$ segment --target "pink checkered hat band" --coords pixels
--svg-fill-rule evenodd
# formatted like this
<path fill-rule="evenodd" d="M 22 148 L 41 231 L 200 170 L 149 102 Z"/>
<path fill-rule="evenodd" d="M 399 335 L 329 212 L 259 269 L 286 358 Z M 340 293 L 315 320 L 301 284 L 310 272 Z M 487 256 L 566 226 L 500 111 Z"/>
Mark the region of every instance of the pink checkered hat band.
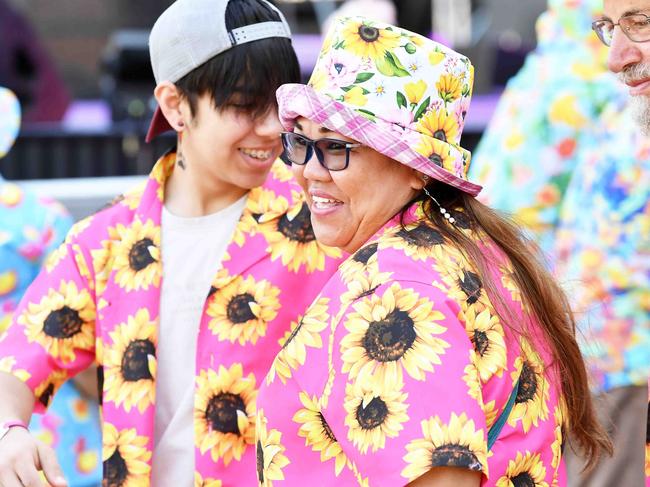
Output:
<path fill-rule="evenodd" d="M 475 196 L 481 191 L 482 187 L 454 174 L 413 149 L 412 140 L 426 136 L 408 127 L 401 127 L 393 122 L 386 121 L 379 117 L 369 118 L 352 107 L 317 92 L 310 85 L 288 84 L 280 87 L 277 92 L 280 120 L 286 130 L 293 130 L 297 118 L 303 117 L 327 128 L 359 142 L 397 161 L 469 194 Z M 459 146 L 442 142 L 435 139 L 432 143 L 444 145 L 449 151 L 450 157 L 448 162 L 457 167 L 469 166 L 470 153 Z"/>
<path fill-rule="evenodd" d="M 360 17 L 336 18 L 326 36 L 308 85 L 285 85 L 278 90 L 280 116 L 287 128 L 293 127 L 293 119 L 302 116 L 355 140 L 399 162 L 472 195 L 477 195 L 482 187 L 466 180 L 472 154 L 460 146 L 465 117 L 470 103 L 474 74 L 474 70 L 468 58 L 430 39 L 398 27 Z"/>

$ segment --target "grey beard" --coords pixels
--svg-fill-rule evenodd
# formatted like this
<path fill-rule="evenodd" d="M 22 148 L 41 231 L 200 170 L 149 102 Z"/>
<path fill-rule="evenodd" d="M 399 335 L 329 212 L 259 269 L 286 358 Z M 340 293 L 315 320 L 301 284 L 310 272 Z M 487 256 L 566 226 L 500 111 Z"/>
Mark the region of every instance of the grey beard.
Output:
<path fill-rule="evenodd" d="M 629 103 L 631 112 L 633 117 L 640 128 L 644 135 L 650 135 L 650 96 L 640 95 L 632 97 Z M 650 64 L 646 63 L 638 63 L 627 68 L 618 75 L 619 80 L 625 83 L 641 79 L 650 78 Z"/>
<path fill-rule="evenodd" d="M 650 97 L 648 96 L 639 95 L 632 97 L 629 103 L 632 116 L 643 134 L 650 137 Z"/>

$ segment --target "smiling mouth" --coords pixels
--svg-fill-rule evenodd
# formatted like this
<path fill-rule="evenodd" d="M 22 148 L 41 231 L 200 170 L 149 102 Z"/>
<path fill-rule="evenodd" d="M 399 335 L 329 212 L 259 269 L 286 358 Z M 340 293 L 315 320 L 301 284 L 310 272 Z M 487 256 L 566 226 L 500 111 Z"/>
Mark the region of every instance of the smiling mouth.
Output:
<path fill-rule="evenodd" d="M 267 160 L 272 157 L 274 152 L 271 150 L 263 150 L 243 149 L 239 149 L 242 153 L 248 156 L 261 161 Z"/>
<path fill-rule="evenodd" d="M 642 79 L 628 80 L 626 83 L 628 86 L 633 88 L 645 83 L 646 83 L 650 80 L 649 78 L 646 78 Z"/>
<path fill-rule="evenodd" d="M 335 199 L 321 197 L 312 195 L 312 203 L 315 209 L 325 209 L 332 208 L 339 205 L 343 205 L 343 202 Z"/>

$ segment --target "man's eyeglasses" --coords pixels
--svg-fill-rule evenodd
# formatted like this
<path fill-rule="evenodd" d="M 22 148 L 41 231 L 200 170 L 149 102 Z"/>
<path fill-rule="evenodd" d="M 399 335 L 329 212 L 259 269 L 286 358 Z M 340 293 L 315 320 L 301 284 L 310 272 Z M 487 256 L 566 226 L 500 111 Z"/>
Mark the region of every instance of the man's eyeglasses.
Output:
<path fill-rule="evenodd" d="M 346 169 L 349 164 L 350 153 L 352 149 L 362 147 L 362 144 L 349 142 L 330 138 L 323 138 L 315 140 L 310 139 L 302 135 L 291 132 L 284 132 L 281 134 L 284 151 L 280 158 L 287 164 L 305 165 L 311 158 L 315 151 L 318 161 L 322 166 L 330 171 L 340 171 Z"/>
<path fill-rule="evenodd" d="M 595 32 L 600 40 L 607 46 L 611 46 L 615 26 L 619 26 L 624 34 L 633 42 L 645 42 L 650 40 L 650 16 L 639 13 L 624 16 L 619 19 L 618 23 L 613 23 L 611 20 L 605 19 L 598 20 L 592 23 L 592 28 Z"/>

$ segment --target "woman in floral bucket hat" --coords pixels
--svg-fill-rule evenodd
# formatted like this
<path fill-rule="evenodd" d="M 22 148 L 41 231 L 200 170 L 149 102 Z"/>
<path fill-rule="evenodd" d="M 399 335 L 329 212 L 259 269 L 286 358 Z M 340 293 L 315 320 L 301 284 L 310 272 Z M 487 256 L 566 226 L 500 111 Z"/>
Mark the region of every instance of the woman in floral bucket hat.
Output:
<path fill-rule="evenodd" d="M 473 72 L 469 60 L 445 47 L 403 29 L 358 18 L 338 19 L 326 39 L 309 85 L 283 85 L 277 93 L 283 127 L 284 157 L 307 195 L 315 236 L 323 243 L 351 254 L 286 337 L 259 393 L 256 435 L 258 484 L 267 486 L 283 479 L 286 485 L 301 485 L 313 477 L 321 485 L 447 485 L 460 486 L 566 485 L 562 449 L 569 434 L 592 462 L 611 445 L 596 419 L 589 398 L 586 373 L 574 335 L 574 323 L 565 297 L 537 259 L 517 228 L 473 198 L 481 188 L 466 179 L 471 155 L 459 145 L 465 114 L 469 105 Z"/>

